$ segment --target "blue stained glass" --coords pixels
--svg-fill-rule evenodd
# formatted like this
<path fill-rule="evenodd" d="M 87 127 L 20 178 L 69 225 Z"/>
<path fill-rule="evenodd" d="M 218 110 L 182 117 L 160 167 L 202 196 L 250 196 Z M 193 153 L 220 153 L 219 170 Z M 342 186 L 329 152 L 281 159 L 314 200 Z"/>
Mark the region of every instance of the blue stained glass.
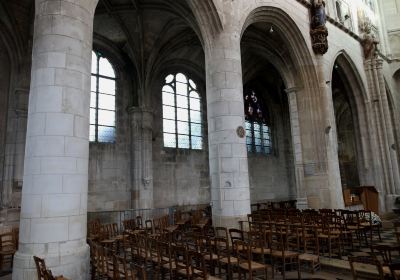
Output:
<path fill-rule="evenodd" d="M 259 138 L 255 138 L 255 145 L 261 145 L 261 139 Z"/>
<path fill-rule="evenodd" d="M 193 149 L 201 150 L 202 148 L 202 146 L 203 142 L 202 137 L 200 137 L 192 136 L 191 138 L 192 144 L 191 142 L 192 146 L 192 150 Z"/>
<path fill-rule="evenodd" d="M 246 142 L 248 145 L 252 145 L 252 138 L 250 137 L 246 137 Z"/>
<path fill-rule="evenodd" d="M 251 144 L 247 144 L 247 150 L 248 152 L 252 152 L 252 145 Z"/>
<path fill-rule="evenodd" d="M 101 142 L 114 142 L 115 136 L 115 127 L 98 126 L 98 141 Z"/>
<path fill-rule="evenodd" d="M 261 153 L 262 151 L 262 147 L 260 146 L 255 146 L 256 150 L 256 153 Z"/>

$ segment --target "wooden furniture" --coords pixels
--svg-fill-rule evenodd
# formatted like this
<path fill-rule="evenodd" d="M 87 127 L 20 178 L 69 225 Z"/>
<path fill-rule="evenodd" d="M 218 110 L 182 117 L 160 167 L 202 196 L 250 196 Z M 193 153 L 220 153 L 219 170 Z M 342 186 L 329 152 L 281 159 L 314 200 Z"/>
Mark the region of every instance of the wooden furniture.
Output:
<path fill-rule="evenodd" d="M 253 274 L 260 271 L 263 273 L 264 279 L 267 279 L 267 272 L 269 265 L 259 262 L 253 261 L 252 251 L 252 247 L 251 242 L 247 242 L 240 240 L 235 240 L 234 245 L 235 251 L 237 255 L 238 263 L 239 280 L 242 279 L 242 272 L 244 275 L 249 274 L 247 279 L 252 280 L 253 278 Z M 263 255 L 264 252 L 259 252 Z"/>
<path fill-rule="evenodd" d="M 353 279 L 353 280 L 362 279 L 384 280 L 384 275 L 381 263 L 374 257 L 368 256 L 349 256 L 349 261 L 352 273 Z M 365 271 L 366 268 L 375 269 L 375 274 L 374 275 L 366 274 Z"/>
<path fill-rule="evenodd" d="M 13 264 L 13 258 L 15 253 L 17 249 L 16 233 L 13 230 L 12 232 L 8 232 L 6 233 L 0 234 L 0 271 L 3 270 L 4 264 L 8 262 L 9 263 L 11 268 L 12 268 Z"/>
<path fill-rule="evenodd" d="M 379 194 L 374 186 L 362 186 L 358 187 L 348 188 L 343 191 L 345 206 L 350 206 L 360 204 L 362 204 L 365 210 L 370 210 L 376 213 L 379 213 Z"/>
<path fill-rule="evenodd" d="M 45 263 L 44 259 L 42 259 L 36 256 L 33 256 L 35 263 L 37 271 L 38 279 L 41 280 L 68 280 L 68 279 L 62 276 L 53 276 L 51 270 L 47 269 Z"/>

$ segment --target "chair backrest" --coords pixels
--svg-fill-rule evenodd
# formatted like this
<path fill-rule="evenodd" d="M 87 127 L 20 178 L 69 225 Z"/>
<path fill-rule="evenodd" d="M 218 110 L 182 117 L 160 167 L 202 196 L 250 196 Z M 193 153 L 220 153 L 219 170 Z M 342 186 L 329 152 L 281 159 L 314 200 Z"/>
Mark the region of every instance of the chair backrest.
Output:
<path fill-rule="evenodd" d="M 47 269 L 46 266 L 44 259 L 40 258 L 36 256 L 33 256 L 37 272 L 38 278 L 40 280 L 55 280 L 50 270 Z"/>
<path fill-rule="evenodd" d="M 222 237 L 227 239 L 228 241 L 228 231 L 226 227 L 215 227 L 215 233 L 216 237 Z"/>
<path fill-rule="evenodd" d="M 229 230 L 229 234 L 232 245 L 236 240 L 240 240 L 243 241 L 244 239 L 244 235 L 243 231 L 238 229 L 232 228 L 230 229 Z"/>
<path fill-rule="evenodd" d="M 353 277 L 354 280 L 359 279 L 357 278 L 364 279 L 367 277 L 364 275 L 360 275 L 364 269 L 357 269 L 356 263 L 357 264 L 366 264 L 371 266 L 375 266 L 378 276 L 374 275 L 374 277 L 369 279 L 383 280 L 384 279 L 384 275 L 381 263 L 373 256 L 349 256 L 349 261 Z"/>
<path fill-rule="evenodd" d="M 390 264 L 389 265 L 389 266 L 392 276 L 394 280 L 400 280 L 400 263 L 392 263 Z"/>
<path fill-rule="evenodd" d="M 199 252 L 195 252 L 191 251 L 190 254 L 190 263 L 192 270 L 192 271 L 191 279 L 203 280 L 207 280 L 208 279 L 208 275 L 205 263 L 204 255 L 203 254 Z"/>

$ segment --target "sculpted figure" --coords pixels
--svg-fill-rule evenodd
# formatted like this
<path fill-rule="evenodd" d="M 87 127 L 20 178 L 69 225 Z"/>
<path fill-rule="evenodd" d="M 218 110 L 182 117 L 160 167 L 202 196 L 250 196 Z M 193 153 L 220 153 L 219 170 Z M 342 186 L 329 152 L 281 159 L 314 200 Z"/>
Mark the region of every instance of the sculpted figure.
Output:
<path fill-rule="evenodd" d="M 325 6 L 325 2 L 322 0 L 315 0 L 313 4 L 314 13 L 313 18 L 313 27 L 316 28 L 323 26 L 325 26 L 326 20 Z"/>

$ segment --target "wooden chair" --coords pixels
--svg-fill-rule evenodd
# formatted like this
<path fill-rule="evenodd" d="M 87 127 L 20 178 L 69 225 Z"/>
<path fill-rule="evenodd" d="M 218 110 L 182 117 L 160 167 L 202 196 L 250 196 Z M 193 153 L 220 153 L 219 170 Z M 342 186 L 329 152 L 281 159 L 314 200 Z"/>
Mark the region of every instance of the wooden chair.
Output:
<path fill-rule="evenodd" d="M 33 256 L 36 267 L 38 278 L 38 280 L 68 280 L 68 279 L 62 276 L 53 276 L 51 270 L 47 269 L 46 266 L 44 259 L 42 259 L 36 256 Z"/>
<path fill-rule="evenodd" d="M 396 280 L 400 280 L 400 263 L 391 263 L 393 264 L 389 264 L 389 266 L 391 273 L 393 279 Z"/>
<path fill-rule="evenodd" d="M 361 279 L 365 279 L 384 280 L 384 275 L 381 263 L 373 256 L 349 256 L 349 261 L 352 273 L 353 279 L 354 280 Z M 373 268 L 377 269 L 375 270 L 376 274 L 374 275 L 367 274 L 364 272 L 366 267 Z"/>
<path fill-rule="evenodd" d="M 4 233 L 0 235 L 0 271 L 2 271 L 5 263 L 9 262 L 11 269 L 13 265 L 13 258 L 15 253 L 17 249 L 16 236 L 15 232 L 7 232 L 9 233 Z"/>
<path fill-rule="evenodd" d="M 221 237 L 216 237 L 215 236 L 214 241 L 216 248 L 218 259 L 217 258 L 218 276 L 222 277 L 223 273 L 222 272 L 223 268 L 225 271 L 225 275 L 227 279 L 232 279 L 232 274 L 234 266 L 236 266 L 238 262 L 238 260 L 235 256 L 234 252 L 229 245 L 229 241 L 227 238 Z"/>
<path fill-rule="evenodd" d="M 210 275 L 206 268 L 205 260 L 203 254 L 199 252 L 190 252 L 190 256 L 191 274 L 191 279 L 194 280 L 219 280 L 219 278 Z"/>
<path fill-rule="evenodd" d="M 253 279 L 253 274 L 260 271 L 262 272 L 266 280 L 267 276 L 268 267 L 272 267 L 271 266 L 263 263 L 257 262 L 253 260 L 252 251 L 252 247 L 251 242 L 247 242 L 240 240 L 235 240 L 234 245 L 235 251 L 237 256 L 238 262 L 237 267 L 238 265 L 239 280 L 242 279 L 242 272 L 246 276 L 248 273 L 248 279 L 251 280 Z"/>
<path fill-rule="evenodd" d="M 300 265 L 299 254 L 301 253 L 289 250 L 288 243 L 288 237 L 290 234 L 290 230 L 288 225 L 281 225 L 276 227 L 272 234 L 271 242 L 271 255 L 273 263 L 273 268 L 275 268 L 276 264 L 280 262 L 281 266 L 283 279 L 286 279 L 286 265 L 296 265 L 298 273 L 298 278 L 301 279 Z"/>

